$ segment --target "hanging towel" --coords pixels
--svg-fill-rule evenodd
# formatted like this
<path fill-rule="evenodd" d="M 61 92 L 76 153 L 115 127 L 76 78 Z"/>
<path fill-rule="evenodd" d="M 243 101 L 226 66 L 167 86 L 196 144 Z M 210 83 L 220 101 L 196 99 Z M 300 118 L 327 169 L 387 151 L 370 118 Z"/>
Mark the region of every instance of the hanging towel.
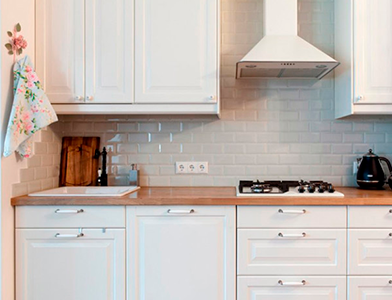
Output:
<path fill-rule="evenodd" d="M 34 67 L 29 57 L 27 56 L 15 63 L 14 68 L 14 98 L 7 130 L 4 146 L 4 157 L 10 156 L 15 150 L 23 157 L 30 157 L 32 152 L 33 134 L 52 123 L 58 121 L 56 114 L 41 86 L 41 84 L 34 70 Z"/>

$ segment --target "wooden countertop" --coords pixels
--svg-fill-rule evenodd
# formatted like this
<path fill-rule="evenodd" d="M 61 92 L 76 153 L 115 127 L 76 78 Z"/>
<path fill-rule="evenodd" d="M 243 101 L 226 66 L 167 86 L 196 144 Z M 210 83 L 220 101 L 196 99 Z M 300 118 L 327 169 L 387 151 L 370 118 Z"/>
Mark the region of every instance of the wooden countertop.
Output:
<path fill-rule="evenodd" d="M 355 188 L 340 187 L 336 189 L 346 196 L 342 198 L 332 197 L 245 197 L 236 197 L 235 187 L 143 187 L 138 191 L 123 197 L 96 197 L 92 198 L 86 197 L 34 197 L 24 196 L 12 198 L 10 203 L 14 206 L 49 205 L 126 205 L 132 206 L 141 205 L 302 205 L 306 206 L 317 205 L 341 206 L 350 205 L 392 205 L 392 192 L 389 188 L 384 190 L 362 190 Z"/>

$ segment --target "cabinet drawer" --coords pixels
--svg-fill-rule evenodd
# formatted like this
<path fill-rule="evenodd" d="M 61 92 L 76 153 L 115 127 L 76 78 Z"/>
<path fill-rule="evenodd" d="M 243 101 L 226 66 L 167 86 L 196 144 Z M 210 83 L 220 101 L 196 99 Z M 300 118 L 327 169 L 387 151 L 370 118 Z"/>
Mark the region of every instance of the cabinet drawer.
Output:
<path fill-rule="evenodd" d="M 346 275 L 346 233 L 344 229 L 331 230 L 313 229 L 240 229 L 238 232 L 238 256 L 237 260 L 238 266 L 238 275 L 341 275 Z"/>
<path fill-rule="evenodd" d="M 388 300 L 392 299 L 392 284 L 390 283 L 391 277 L 382 277 L 378 276 L 366 277 L 360 276 L 362 277 L 348 277 L 348 300 L 359 300 L 357 299 L 366 300 Z"/>
<path fill-rule="evenodd" d="M 232 215 L 231 214 L 235 213 L 235 206 L 138 206 L 134 207 L 136 216 L 155 216 L 178 217 L 191 216 L 195 217 L 200 216 L 221 216 L 225 213 Z"/>
<path fill-rule="evenodd" d="M 392 237 L 389 235 L 392 234 L 392 230 L 384 229 L 363 230 L 357 229 L 350 229 L 349 232 L 348 242 L 349 254 L 349 275 L 392 275 Z"/>
<path fill-rule="evenodd" d="M 56 228 L 79 227 L 125 227 L 125 207 L 103 206 L 98 207 L 96 206 L 21 206 L 16 208 L 16 228 Z"/>
<path fill-rule="evenodd" d="M 304 228 L 346 228 L 346 207 L 292 206 L 238 206 L 238 228 Z"/>
<path fill-rule="evenodd" d="M 239 277 L 237 283 L 237 300 L 305 300 L 346 300 L 346 277 L 302 277 L 296 276 L 294 277 L 281 276 L 277 277 Z M 360 299 L 359 297 L 354 300 Z"/>
<path fill-rule="evenodd" d="M 392 228 L 392 206 L 374 206 L 356 207 L 350 206 L 348 209 L 348 226 L 351 228 Z"/>

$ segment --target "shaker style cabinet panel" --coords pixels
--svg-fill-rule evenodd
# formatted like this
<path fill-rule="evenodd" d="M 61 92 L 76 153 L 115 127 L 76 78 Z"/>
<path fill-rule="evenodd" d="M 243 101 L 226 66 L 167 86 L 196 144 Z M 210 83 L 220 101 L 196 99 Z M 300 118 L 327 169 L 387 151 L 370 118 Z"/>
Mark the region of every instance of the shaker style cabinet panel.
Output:
<path fill-rule="evenodd" d="M 238 295 L 237 300 L 346 300 L 346 276 L 336 277 L 327 277 L 323 276 L 315 277 L 302 276 L 304 277 L 284 276 L 277 277 L 238 277 Z M 355 298 L 355 300 L 363 299 L 361 298 Z"/>
<path fill-rule="evenodd" d="M 313 229 L 239 229 L 237 242 L 238 262 L 237 275 L 244 275 L 346 275 L 346 230 L 342 229 L 333 230 Z"/>
<path fill-rule="evenodd" d="M 129 0 L 86 0 L 86 97 L 87 103 L 133 103 L 133 2 Z"/>
<path fill-rule="evenodd" d="M 129 300 L 231 300 L 235 300 L 235 207 L 168 207 L 159 206 L 155 207 L 127 207 L 128 233 L 128 257 L 127 262 L 129 271 L 128 284 Z"/>
<path fill-rule="evenodd" d="M 84 56 L 84 30 L 85 26 L 84 19 L 84 1 L 78 0 L 36 0 L 36 69 L 47 95 L 52 103 L 73 103 L 82 101 L 85 93 L 84 84 L 85 67 Z"/>
<path fill-rule="evenodd" d="M 135 103 L 216 103 L 218 98 L 218 28 L 219 0 L 135 0 L 135 13 Z"/>
<path fill-rule="evenodd" d="M 392 104 L 392 58 L 391 54 L 392 44 L 392 36 L 390 36 L 392 25 L 392 2 L 389 0 L 354 0 L 354 68 L 355 72 L 354 93 L 354 99 L 355 103 L 374 104 Z"/>
<path fill-rule="evenodd" d="M 76 229 L 16 229 L 16 300 L 125 300 L 125 229 L 84 229 L 80 231 Z"/>
<path fill-rule="evenodd" d="M 36 49 L 37 53 L 36 62 L 38 75 L 40 76 L 50 101 L 55 104 L 71 103 L 76 104 L 92 104 L 105 103 L 109 104 L 122 103 L 133 103 L 133 1 L 123 0 L 37 0 L 36 13 Z"/>
<path fill-rule="evenodd" d="M 373 277 L 366 277 L 362 276 L 360 277 L 348 277 L 348 300 L 388 300 L 392 299 L 392 282 L 390 276 L 381 277 L 377 276 Z"/>
<path fill-rule="evenodd" d="M 366 230 L 358 229 L 350 229 L 348 235 L 348 249 L 349 247 L 348 258 L 349 262 L 348 269 L 348 273 L 351 275 L 392 275 L 392 229 L 370 229 Z"/>
<path fill-rule="evenodd" d="M 392 37 L 390 33 L 392 26 L 392 4 L 390 0 L 341 0 L 335 2 L 335 58 L 341 62 L 341 66 L 336 69 L 335 76 L 335 105 L 337 118 L 357 114 L 367 115 L 376 114 L 392 114 L 392 58 L 390 54 L 392 45 Z"/>

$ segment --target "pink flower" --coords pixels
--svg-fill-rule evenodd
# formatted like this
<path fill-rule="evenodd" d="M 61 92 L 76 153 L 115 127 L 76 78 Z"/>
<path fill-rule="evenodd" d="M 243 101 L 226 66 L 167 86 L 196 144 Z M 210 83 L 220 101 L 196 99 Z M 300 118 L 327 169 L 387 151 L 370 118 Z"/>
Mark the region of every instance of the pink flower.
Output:
<path fill-rule="evenodd" d="M 19 36 L 13 39 L 13 43 L 16 49 L 25 49 L 27 46 L 27 42 L 22 35 Z"/>
<path fill-rule="evenodd" d="M 29 72 L 28 73 L 32 71 L 32 68 L 30 66 L 26 66 L 25 70 L 27 71 L 25 72 Z"/>
<path fill-rule="evenodd" d="M 33 88 L 34 87 L 34 83 L 32 81 L 28 81 L 27 84 L 27 85 L 29 88 Z"/>
<path fill-rule="evenodd" d="M 24 112 L 22 116 L 22 119 L 25 121 L 30 119 L 30 113 L 28 112 Z"/>
<path fill-rule="evenodd" d="M 26 123 L 25 125 L 25 129 L 28 131 L 30 131 L 31 130 L 33 126 L 32 123 Z"/>
<path fill-rule="evenodd" d="M 38 78 L 36 74 L 31 72 L 27 74 L 27 77 L 28 81 L 37 82 L 38 80 Z"/>

